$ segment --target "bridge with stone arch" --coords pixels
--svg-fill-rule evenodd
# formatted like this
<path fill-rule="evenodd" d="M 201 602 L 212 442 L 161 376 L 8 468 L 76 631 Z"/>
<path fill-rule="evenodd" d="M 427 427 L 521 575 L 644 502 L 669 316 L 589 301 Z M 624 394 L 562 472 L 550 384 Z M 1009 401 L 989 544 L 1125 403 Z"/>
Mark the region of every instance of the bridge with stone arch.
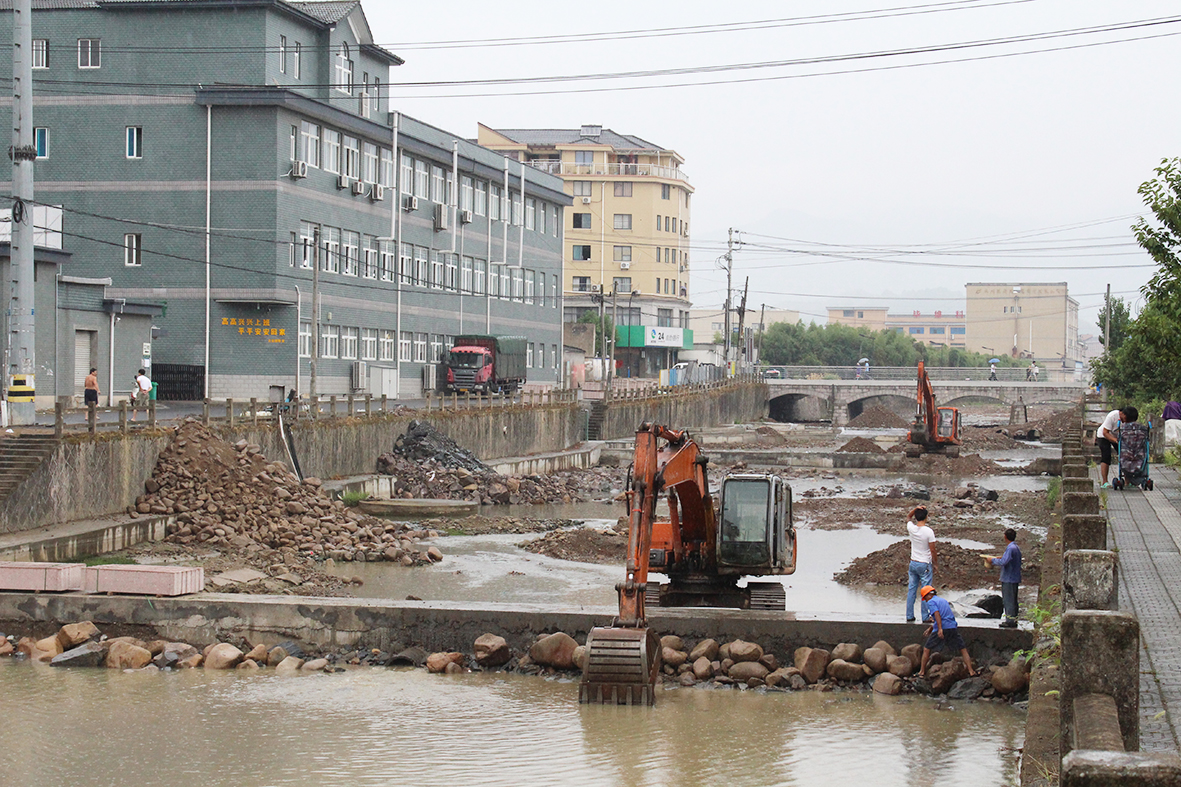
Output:
<path fill-rule="evenodd" d="M 917 380 L 767 379 L 770 417 L 783 421 L 810 420 L 831 420 L 833 427 L 844 426 L 869 406 L 878 405 L 897 410 L 902 398 L 913 408 L 916 402 Z M 959 380 L 932 380 L 932 386 L 939 406 L 952 406 L 969 399 L 988 399 L 1010 406 L 1076 402 L 1088 389 L 1087 383 L 1079 381 L 1048 382 Z"/>

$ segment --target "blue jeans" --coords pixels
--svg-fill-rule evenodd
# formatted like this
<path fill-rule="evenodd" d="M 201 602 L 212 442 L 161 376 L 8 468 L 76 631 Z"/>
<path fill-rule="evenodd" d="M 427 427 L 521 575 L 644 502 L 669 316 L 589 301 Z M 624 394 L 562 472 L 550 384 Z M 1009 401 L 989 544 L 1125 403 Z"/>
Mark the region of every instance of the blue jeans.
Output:
<path fill-rule="evenodd" d="M 906 617 L 908 621 L 914 620 L 913 610 L 918 590 L 923 586 L 931 584 L 933 575 L 931 564 L 911 560 L 909 564 L 908 574 L 909 578 L 906 609 Z M 921 617 L 926 622 L 930 617 L 927 602 L 920 599 Z"/>

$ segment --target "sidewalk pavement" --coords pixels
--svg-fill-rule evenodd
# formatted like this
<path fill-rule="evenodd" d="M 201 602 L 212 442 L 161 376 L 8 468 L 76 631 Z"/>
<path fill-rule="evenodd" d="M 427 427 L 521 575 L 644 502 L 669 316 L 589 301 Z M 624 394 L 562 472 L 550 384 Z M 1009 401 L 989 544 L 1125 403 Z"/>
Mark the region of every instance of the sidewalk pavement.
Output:
<path fill-rule="evenodd" d="M 1150 471 L 1155 491 L 1146 492 L 1134 487 L 1128 490 L 1105 489 L 1109 534 L 1109 547 L 1118 550 L 1121 609 L 1136 614 L 1141 628 L 1140 681 L 1140 728 L 1141 750 L 1148 752 L 1179 752 L 1181 724 L 1181 483 L 1176 468 L 1152 464 Z"/>

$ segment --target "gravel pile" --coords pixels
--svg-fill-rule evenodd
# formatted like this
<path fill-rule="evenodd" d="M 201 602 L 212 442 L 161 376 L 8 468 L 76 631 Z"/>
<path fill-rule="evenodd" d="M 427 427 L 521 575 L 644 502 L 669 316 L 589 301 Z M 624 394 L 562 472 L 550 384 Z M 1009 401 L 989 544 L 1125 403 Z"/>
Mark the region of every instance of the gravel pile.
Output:
<path fill-rule="evenodd" d="M 886 408 L 879 406 L 872 406 L 867 408 L 849 422 L 848 426 L 852 428 L 907 428 L 911 424 L 905 418 Z"/>
<path fill-rule="evenodd" d="M 874 441 L 863 437 L 857 437 L 852 439 L 836 450 L 840 452 L 873 453 L 880 454 L 887 452 L 883 448 Z"/>

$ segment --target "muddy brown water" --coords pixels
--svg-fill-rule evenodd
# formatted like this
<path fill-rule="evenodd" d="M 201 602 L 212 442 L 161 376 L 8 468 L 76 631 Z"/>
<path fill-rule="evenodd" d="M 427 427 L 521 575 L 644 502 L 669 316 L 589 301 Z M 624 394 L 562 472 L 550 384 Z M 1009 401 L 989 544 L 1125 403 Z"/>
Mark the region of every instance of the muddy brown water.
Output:
<path fill-rule="evenodd" d="M 1007 785 L 1017 780 L 1016 748 L 1022 745 L 1025 713 L 1001 703 L 943 702 L 919 696 L 886 697 L 857 692 L 793 692 L 685 689 L 661 690 L 655 708 L 579 706 L 575 682 L 490 673 L 440 677 L 416 670 L 356 668 L 342 674 L 281 677 L 266 673 L 125 674 L 101 669 L 60 669 L 0 659 L 0 697 L 20 715 L 6 721 L 0 733 L 0 771 L 12 783 L 67 784 L 167 784 L 173 787 L 275 785 L 488 785 L 575 784 L 591 786 L 872 784 L 881 787 L 934 784 Z"/>

